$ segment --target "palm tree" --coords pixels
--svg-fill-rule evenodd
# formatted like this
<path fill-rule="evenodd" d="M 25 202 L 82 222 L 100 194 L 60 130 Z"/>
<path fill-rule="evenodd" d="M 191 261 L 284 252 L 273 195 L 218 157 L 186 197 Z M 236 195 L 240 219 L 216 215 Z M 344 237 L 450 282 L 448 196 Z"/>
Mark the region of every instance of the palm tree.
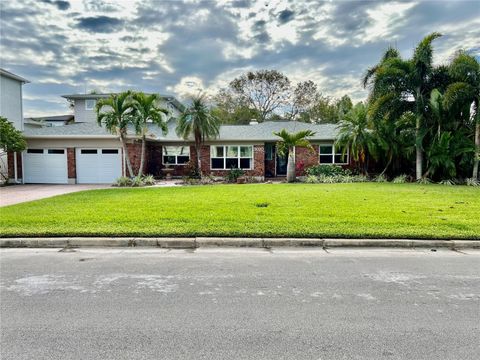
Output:
<path fill-rule="evenodd" d="M 480 112 L 479 108 L 480 104 L 480 63 L 476 58 L 463 51 L 457 53 L 449 67 L 449 72 L 451 76 L 455 81 L 447 87 L 444 96 L 444 104 L 447 108 L 468 114 L 471 122 L 474 128 L 474 138 L 475 150 L 474 157 L 472 178 L 478 181 L 479 173 L 480 147 Z"/>
<path fill-rule="evenodd" d="M 434 40 L 442 35 L 434 32 L 423 39 L 415 49 L 412 59 L 406 60 L 402 59 L 397 51 L 388 49 L 379 64 L 368 70 L 363 81 L 365 86 L 371 85 L 370 101 L 372 118 L 376 116 L 378 112 L 395 116 L 399 118 L 404 112 L 412 112 L 415 116 L 415 139 L 416 161 L 416 177 L 418 181 L 423 176 L 423 138 L 425 134 L 426 120 L 428 109 L 428 101 L 432 89 L 436 87 L 442 74 L 442 69 L 433 67 L 432 55 L 433 53 L 432 44 Z"/>
<path fill-rule="evenodd" d="M 285 156 L 288 152 L 287 173 L 287 183 L 295 182 L 296 178 L 295 167 L 295 148 L 296 146 L 308 148 L 313 151 L 313 148 L 307 138 L 313 136 L 315 132 L 308 130 L 301 131 L 294 133 L 290 133 L 285 129 L 283 129 L 279 132 L 274 132 L 274 134 L 282 139 L 277 143 L 277 149 L 280 155 Z"/>
<path fill-rule="evenodd" d="M 132 123 L 132 113 L 133 111 L 131 95 L 132 95 L 131 90 L 117 94 L 112 94 L 110 97 L 98 100 L 96 105 L 97 121 L 100 126 L 104 125 L 106 129 L 113 134 L 118 136 L 122 146 L 128 171 L 130 177 L 134 176 L 126 144 L 126 139 L 128 126 Z M 106 111 L 102 111 L 103 107 L 107 108 Z"/>
<path fill-rule="evenodd" d="M 199 173 L 202 174 L 201 169 L 201 145 L 208 139 L 215 138 L 219 135 L 220 127 L 220 120 L 212 114 L 206 103 L 204 95 L 199 95 L 192 98 L 191 104 L 183 111 L 178 120 L 176 131 L 177 135 L 186 140 L 192 137 L 194 138 L 197 161 L 197 165 Z"/>
<path fill-rule="evenodd" d="M 141 92 L 133 94 L 132 98 L 133 100 L 133 126 L 137 135 L 141 136 L 142 140 L 140 167 L 139 166 L 138 176 L 142 176 L 143 172 L 145 157 L 146 137 L 148 129 L 148 124 L 151 123 L 160 127 L 164 135 L 166 135 L 168 131 L 167 125 L 163 115 L 167 116 L 170 112 L 168 110 L 158 106 L 159 96 L 156 94 L 147 95 Z"/>
<path fill-rule="evenodd" d="M 367 159 L 369 153 L 373 152 L 375 146 L 374 139 L 372 135 L 372 131 L 369 127 L 369 122 L 367 114 L 367 107 L 362 103 L 358 103 L 345 115 L 344 119 L 339 122 L 338 127 L 339 133 L 335 145 L 343 147 L 345 153 L 349 149 L 351 149 L 352 158 L 358 163 L 365 174 L 368 174 L 368 163 Z"/>

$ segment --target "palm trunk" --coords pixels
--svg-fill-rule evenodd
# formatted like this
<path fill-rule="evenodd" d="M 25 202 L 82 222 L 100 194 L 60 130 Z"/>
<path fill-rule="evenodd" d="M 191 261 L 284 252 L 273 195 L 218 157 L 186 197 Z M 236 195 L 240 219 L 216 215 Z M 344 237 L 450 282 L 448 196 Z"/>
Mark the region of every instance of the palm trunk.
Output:
<path fill-rule="evenodd" d="M 145 136 L 146 135 L 142 136 L 142 143 L 141 154 L 140 167 L 138 172 L 138 176 L 141 177 L 143 174 L 144 165 L 145 155 L 146 141 Z"/>
<path fill-rule="evenodd" d="M 196 145 L 195 148 L 196 149 L 197 163 L 198 170 L 200 177 L 202 177 L 201 162 L 201 156 L 200 158 L 201 152 L 200 145 Z"/>
<path fill-rule="evenodd" d="M 387 170 L 391 163 L 393 159 L 393 155 L 391 152 L 387 163 L 385 167 L 381 173 L 380 176 L 383 176 Z"/>
<path fill-rule="evenodd" d="M 417 116 L 416 123 L 415 137 L 416 141 L 415 148 L 416 146 L 416 180 L 420 180 L 422 178 L 423 162 L 423 154 L 421 141 L 420 134 L 421 120 L 421 116 Z"/>
<path fill-rule="evenodd" d="M 295 167 L 295 159 L 294 148 L 290 148 L 289 151 L 287 165 L 287 181 L 288 183 L 292 183 L 295 182 L 296 178 Z"/>
<path fill-rule="evenodd" d="M 480 122 L 478 119 L 475 128 L 475 150 L 474 161 L 472 178 L 478 181 L 479 171 L 480 149 Z"/>
<path fill-rule="evenodd" d="M 128 152 L 127 144 L 125 142 L 124 135 L 122 134 L 121 133 L 119 137 L 123 150 L 124 154 L 128 172 L 129 173 L 129 177 L 133 177 L 134 175 L 131 164 Z"/>

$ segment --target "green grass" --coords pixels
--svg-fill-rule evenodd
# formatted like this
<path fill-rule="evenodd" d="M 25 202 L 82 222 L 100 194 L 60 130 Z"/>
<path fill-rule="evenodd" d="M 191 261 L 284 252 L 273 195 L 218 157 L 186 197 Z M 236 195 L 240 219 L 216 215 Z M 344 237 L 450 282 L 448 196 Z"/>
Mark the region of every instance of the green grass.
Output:
<path fill-rule="evenodd" d="M 480 239 L 480 189 L 471 187 L 409 184 L 356 183 L 358 184 L 269 184 L 200 186 L 165 188 L 108 189 L 79 192 L 12 206 L 0 208 L 0 231 L 2 237 L 21 236 L 229 236 L 268 237 L 318 237 L 419 238 Z"/>

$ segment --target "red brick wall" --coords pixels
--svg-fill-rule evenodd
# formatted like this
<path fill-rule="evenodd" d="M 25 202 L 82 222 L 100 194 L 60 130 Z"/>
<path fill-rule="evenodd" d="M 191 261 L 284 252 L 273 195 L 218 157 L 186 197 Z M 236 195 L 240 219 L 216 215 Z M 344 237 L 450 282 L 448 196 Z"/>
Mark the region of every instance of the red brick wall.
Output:
<path fill-rule="evenodd" d="M 141 148 L 142 146 L 141 141 L 135 141 L 126 144 L 130 161 L 133 169 L 134 175 L 138 174 L 139 169 L 141 160 Z M 144 162 L 144 167 L 143 172 L 147 171 L 149 166 L 149 161 L 148 146 L 146 146 L 146 150 Z M 128 176 L 128 169 L 126 169 L 127 174 Z"/>
<path fill-rule="evenodd" d="M 68 174 L 68 178 L 71 179 L 76 179 L 76 161 L 75 148 L 67 148 L 67 158 Z"/>
<path fill-rule="evenodd" d="M 254 145 L 253 150 L 253 170 L 245 170 L 245 175 L 250 176 L 259 176 L 263 177 L 265 173 L 265 158 L 264 145 Z M 203 145 L 201 151 L 201 158 L 202 172 L 205 174 L 210 174 L 214 176 L 225 176 L 229 170 L 210 170 L 210 146 Z"/>
<path fill-rule="evenodd" d="M 10 151 L 7 155 L 8 167 L 8 175 L 9 179 L 13 179 L 15 178 L 14 169 L 14 153 Z M 22 158 L 21 153 L 17 153 L 17 178 L 20 179 L 22 178 Z"/>
<path fill-rule="evenodd" d="M 319 145 L 312 145 L 314 150 L 303 147 L 296 147 L 295 150 L 296 174 L 298 176 L 304 175 L 304 170 L 309 167 L 315 165 L 319 164 Z"/>
<path fill-rule="evenodd" d="M 148 162 L 147 173 L 156 176 L 164 176 L 162 169 L 166 167 L 162 162 L 162 158 L 163 154 L 161 145 L 157 143 L 148 144 L 148 149 L 147 149 L 149 161 Z M 185 165 L 169 165 L 174 171 L 170 174 L 175 177 L 182 177 L 187 175 L 189 166 Z M 194 146 L 190 146 L 190 161 L 196 162 L 196 154 Z"/>

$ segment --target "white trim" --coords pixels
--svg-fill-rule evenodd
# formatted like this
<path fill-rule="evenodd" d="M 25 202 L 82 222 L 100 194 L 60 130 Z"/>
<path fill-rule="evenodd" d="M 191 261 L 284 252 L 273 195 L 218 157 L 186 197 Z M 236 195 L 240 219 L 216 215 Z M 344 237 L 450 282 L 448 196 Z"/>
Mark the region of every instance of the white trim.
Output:
<path fill-rule="evenodd" d="M 20 153 L 21 157 L 21 161 L 22 177 L 22 184 L 24 184 L 25 183 L 24 178 L 25 180 L 24 171 L 25 171 L 24 168 L 24 151 L 23 151 Z M 67 160 L 67 172 L 68 170 L 68 158 Z"/>
<path fill-rule="evenodd" d="M 14 161 L 13 159 L 14 163 L 14 180 L 16 184 L 18 181 L 18 176 L 17 172 L 18 174 L 17 163 L 17 152 L 15 152 L 13 153 Z"/>
<path fill-rule="evenodd" d="M 349 160 L 349 151 L 348 147 L 347 150 L 345 154 L 345 158 L 346 162 L 335 162 L 335 156 L 342 155 L 342 153 L 336 153 L 336 147 L 334 143 L 322 143 L 318 144 L 318 151 L 319 155 L 318 160 L 320 165 L 324 164 L 329 165 L 327 164 L 340 165 L 347 165 L 350 163 Z M 331 146 L 332 148 L 332 153 L 330 154 L 321 154 L 320 147 L 323 146 Z M 320 160 L 320 156 L 322 156 L 323 155 L 328 156 L 332 156 L 332 162 L 324 163 L 326 162 L 322 163 Z"/>
<path fill-rule="evenodd" d="M 230 170 L 230 168 L 226 168 L 226 159 L 234 157 L 227 157 L 227 147 L 238 147 L 237 164 L 240 165 L 240 159 L 250 159 L 250 168 L 242 168 L 238 167 L 239 169 L 244 170 L 253 170 L 254 168 L 255 149 L 254 145 L 238 144 L 231 144 L 225 145 L 220 144 L 216 145 L 210 145 L 210 170 Z M 224 157 L 213 157 L 212 155 L 213 147 L 224 147 Z M 243 157 L 239 154 L 241 154 L 240 147 L 250 147 L 252 151 L 251 152 L 251 157 Z M 223 159 L 224 168 L 213 168 L 212 163 L 212 159 Z"/>
<path fill-rule="evenodd" d="M 165 145 L 167 146 L 163 145 L 162 146 L 161 164 L 166 166 L 170 165 L 171 166 L 185 166 L 190 162 L 191 158 L 191 152 L 190 145 Z M 189 160 L 185 163 L 178 163 L 178 156 L 187 156 L 185 155 L 164 155 L 164 150 L 166 146 L 171 147 L 179 147 L 188 148 L 188 158 Z M 165 163 L 164 160 L 164 156 L 170 157 L 171 156 L 175 157 L 175 163 Z"/>

